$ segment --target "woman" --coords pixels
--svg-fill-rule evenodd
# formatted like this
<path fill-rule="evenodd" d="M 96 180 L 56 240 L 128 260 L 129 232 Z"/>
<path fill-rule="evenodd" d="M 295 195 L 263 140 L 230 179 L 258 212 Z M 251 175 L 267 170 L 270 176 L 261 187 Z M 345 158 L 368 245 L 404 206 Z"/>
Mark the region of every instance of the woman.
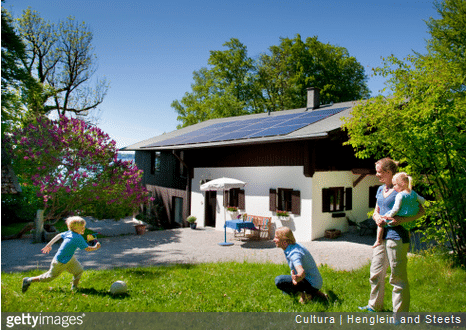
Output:
<path fill-rule="evenodd" d="M 391 273 L 389 282 L 393 286 L 392 299 L 394 313 L 409 311 L 410 297 L 409 286 L 407 274 L 407 254 L 409 247 L 409 233 L 401 224 L 415 220 L 424 214 L 424 209 L 420 203 L 419 211 L 415 216 L 409 217 L 396 216 L 387 220 L 381 217 L 386 213 L 392 209 L 395 202 L 395 198 L 397 194 L 393 187 L 392 178 L 397 173 L 398 167 L 398 163 L 389 158 L 385 158 L 376 162 L 376 176 L 383 185 L 379 187 L 376 197 L 377 201 L 373 217 L 374 220 L 379 227 L 385 225 L 386 221 L 391 221 L 391 227 L 384 228 L 383 240 L 382 245 L 374 247 L 370 272 L 370 277 L 371 291 L 368 305 L 358 308 L 361 310 L 373 312 L 382 310 L 383 306 L 384 296 L 385 277 L 388 265 L 390 265 Z"/>

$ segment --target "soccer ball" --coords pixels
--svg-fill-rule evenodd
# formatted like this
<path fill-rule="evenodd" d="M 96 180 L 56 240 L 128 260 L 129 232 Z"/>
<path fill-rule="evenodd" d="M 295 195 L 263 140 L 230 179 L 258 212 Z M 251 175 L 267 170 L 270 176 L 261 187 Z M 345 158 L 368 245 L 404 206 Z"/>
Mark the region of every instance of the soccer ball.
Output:
<path fill-rule="evenodd" d="M 127 286 L 125 282 L 123 281 L 115 281 L 111 286 L 110 288 L 110 292 L 115 295 L 120 294 L 126 293 L 127 291 Z"/>

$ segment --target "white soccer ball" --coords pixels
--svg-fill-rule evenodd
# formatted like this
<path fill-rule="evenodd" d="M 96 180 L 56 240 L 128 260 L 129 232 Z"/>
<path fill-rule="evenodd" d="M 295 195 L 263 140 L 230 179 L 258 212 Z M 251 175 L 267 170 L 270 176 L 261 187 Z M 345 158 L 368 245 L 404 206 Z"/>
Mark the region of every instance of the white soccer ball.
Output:
<path fill-rule="evenodd" d="M 115 281 L 111 286 L 110 288 L 110 292 L 115 295 L 120 294 L 126 293 L 127 291 L 127 286 L 125 282 L 123 281 Z"/>

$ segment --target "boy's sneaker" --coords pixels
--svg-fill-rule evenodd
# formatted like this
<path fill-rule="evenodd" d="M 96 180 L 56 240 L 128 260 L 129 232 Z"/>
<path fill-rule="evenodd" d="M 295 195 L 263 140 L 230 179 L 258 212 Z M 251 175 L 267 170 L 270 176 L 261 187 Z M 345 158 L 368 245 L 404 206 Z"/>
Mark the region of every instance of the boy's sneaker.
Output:
<path fill-rule="evenodd" d="M 23 277 L 22 289 L 22 293 L 25 293 L 28 289 L 32 282 L 30 279 L 31 278 L 26 277 L 24 279 Z"/>

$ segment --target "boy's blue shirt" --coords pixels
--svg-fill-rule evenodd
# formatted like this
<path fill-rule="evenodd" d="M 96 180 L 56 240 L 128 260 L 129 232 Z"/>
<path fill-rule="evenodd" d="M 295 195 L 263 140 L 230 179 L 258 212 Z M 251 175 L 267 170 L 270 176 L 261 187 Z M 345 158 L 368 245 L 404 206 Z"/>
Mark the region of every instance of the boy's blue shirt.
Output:
<path fill-rule="evenodd" d="M 82 235 L 70 230 L 60 234 L 63 240 L 63 241 L 56 254 L 55 259 L 59 262 L 65 264 L 72 258 L 77 248 L 85 249 L 89 246 Z"/>

